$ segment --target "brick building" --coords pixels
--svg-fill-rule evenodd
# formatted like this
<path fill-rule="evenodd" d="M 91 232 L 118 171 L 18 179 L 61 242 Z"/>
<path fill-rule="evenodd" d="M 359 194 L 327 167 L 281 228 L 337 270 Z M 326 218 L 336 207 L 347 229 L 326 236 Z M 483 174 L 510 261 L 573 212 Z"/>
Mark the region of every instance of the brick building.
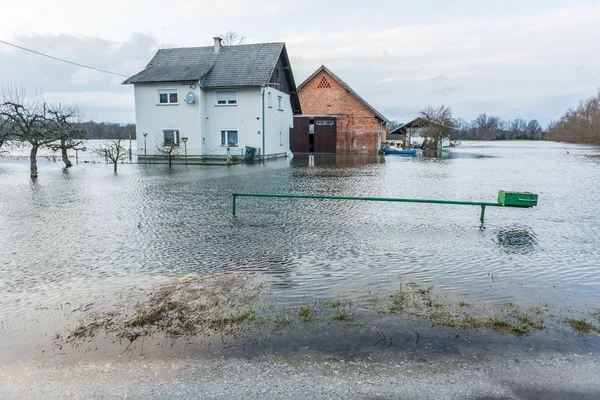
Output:
<path fill-rule="evenodd" d="M 294 117 L 294 127 L 290 133 L 290 147 L 292 152 L 301 153 L 374 153 L 382 148 L 381 144 L 385 139 L 387 119 L 362 98 L 347 84 L 325 66 L 322 66 L 297 87 L 303 115 Z"/>

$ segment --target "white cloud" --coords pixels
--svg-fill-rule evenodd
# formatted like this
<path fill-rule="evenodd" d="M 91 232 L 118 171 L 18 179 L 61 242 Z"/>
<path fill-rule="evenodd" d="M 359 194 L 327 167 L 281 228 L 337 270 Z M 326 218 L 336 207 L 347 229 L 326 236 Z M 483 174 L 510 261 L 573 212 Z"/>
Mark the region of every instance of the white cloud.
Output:
<path fill-rule="evenodd" d="M 381 1 L 376 5 L 352 0 L 327 2 L 307 0 L 301 3 L 282 0 L 184 0 L 174 4 L 156 0 L 108 0 L 88 2 L 85 8 L 71 0 L 43 1 L 31 0 L 26 2 L 4 2 L 2 13 L 10 16 L 0 26 L 0 37 L 19 44 L 78 62 L 125 74 L 133 74 L 142 69 L 159 47 L 210 45 L 213 34 L 233 29 L 248 37 L 248 41 L 286 41 L 296 81 L 300 82 L 322 64 L 327 65 L 387 117 L 403 119 L 423 106 L 437 102 L 451 103 L 456 113 L 469 119 L 481 112 L 519 114 L 521 109 L 547 116 L 571 106 L 573 99 L 589 97 L 597 90 L 600 55 L 595 50 L 600 32 L 600 4 L 596 1 L 578 1 L 541 0 L 490 2 L 467 1 L 447 3 Z M 131 88 L 120 85 L 121 78 L 85 70 L 0 46 L 0 84 L 24 84 L 29 91 L 39 90 L 76 99 L 94 111 L 99 119 L 133 121 Z"/>
<path fill-rule="evenodd" d="M 74 73 L 73 74 L 70 81 L 72 85 L 77 86 L 87 86 L 92 85 L 101 81 L 107 78 L 106 74 L 95 70 L 85 69 L 81 68 Z"/>

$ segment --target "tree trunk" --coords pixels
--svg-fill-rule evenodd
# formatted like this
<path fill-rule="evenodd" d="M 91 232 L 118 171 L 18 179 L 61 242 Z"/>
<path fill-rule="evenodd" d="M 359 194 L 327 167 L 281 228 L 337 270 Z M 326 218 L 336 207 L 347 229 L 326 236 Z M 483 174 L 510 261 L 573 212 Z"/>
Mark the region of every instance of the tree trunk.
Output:
<path fill-rule="evenodd" d="M 114 165 L 114 173 L 117 173 L 118 160 L 113 163 Z"/>
<path fill-rule="evenodd" d="M 65 146 L 65 140 L 63 139 L 61 139 L 61 149 L 63 162 L 65 163 L 65 168 L 69 168 L 73 166 L 73 165 L 68 157 L 67 150 Z"/>
<path fill-rule="evenodd" d="M 168 162 L 169 168 L 173 167 L 172 166 L 172 159 L 169 155 Z"/>
<path fill-rule="evenodd" d="M 37 161 L 37 157 L 38 145 L 33 145 L 30 154 L 30 177 L 35 180 L 38 176 Z"/>

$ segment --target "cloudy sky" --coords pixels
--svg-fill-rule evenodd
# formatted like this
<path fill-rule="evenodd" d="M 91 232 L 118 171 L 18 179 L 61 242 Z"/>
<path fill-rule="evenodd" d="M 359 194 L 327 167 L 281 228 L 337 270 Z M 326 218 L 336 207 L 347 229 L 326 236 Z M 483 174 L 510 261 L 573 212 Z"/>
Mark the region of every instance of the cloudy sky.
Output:
<path fill-rule="evenodd" d="M 304 1 L 266 0 L 162 0 L 53 0 L 0 0 L 3 21 L 0 25 L 0 39 L 58 57 L 127 75 L 136 73 L 143 68 L 158 48 L 212 45 L 212 36 L 232 29 L 247 37 L 247 43 L 286 41 L 297 84 L 322 64 L 327 65 L 389 119 L 407 121 L 426 105 L 450 104 L 456 117 L 471 119 L 484 112 L 506 118 L 536 118 L 545 125 L 582 100 L 595 94 L 600 86 L 600 0 L 456 0 L 451 2 L 440 0 Z M 124 78 L 71 66 L 25 52 L 0 43 L 0 84 L 23 86 L 28 94 L 42 92 L 47 100 L 79 104 L 88 118 L 100 121 L 134 122 L 133 88 L 119 84 Z"/>

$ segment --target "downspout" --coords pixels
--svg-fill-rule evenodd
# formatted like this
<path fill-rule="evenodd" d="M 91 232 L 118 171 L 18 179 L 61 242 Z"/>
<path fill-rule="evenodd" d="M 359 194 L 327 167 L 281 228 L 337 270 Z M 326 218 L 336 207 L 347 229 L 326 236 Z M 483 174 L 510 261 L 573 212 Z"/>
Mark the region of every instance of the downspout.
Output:
<path fill-rule="evenodd" d="M 265 91 L 266 87 L 264 85 L 262 88 L 262 141 L 262 158 L 263 164 L 265 161 L 266 152 L 265 149 Z"/>
<path fill-rule="evenodd" d="M 381 146 L 383 131 L 382 127 L 385 122 L 383 121 L 379 123 L 378 128 L 378 135 L 377 150 L 378 154 L 382 149 Z"/>

